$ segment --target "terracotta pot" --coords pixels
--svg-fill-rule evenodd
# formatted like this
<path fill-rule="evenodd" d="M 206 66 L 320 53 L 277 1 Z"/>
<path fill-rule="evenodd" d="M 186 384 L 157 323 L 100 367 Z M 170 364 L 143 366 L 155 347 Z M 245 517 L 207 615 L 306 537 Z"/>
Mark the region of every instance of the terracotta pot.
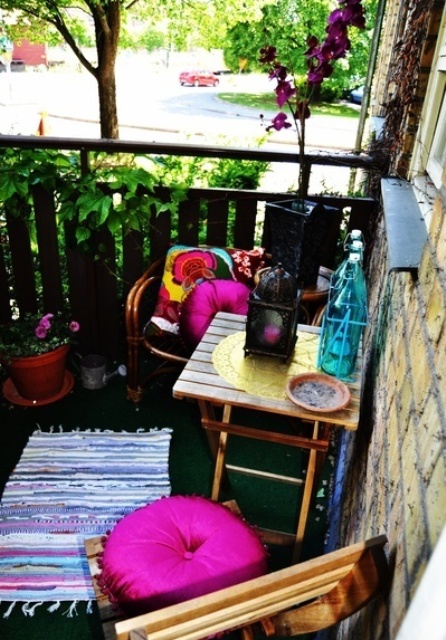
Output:
<path fill-rule="evenodd" d="M 13 358 L 8 365 L 8 372 L 13 383 L 18 393 L 24 398 L 30 400 L 43 400 L 54 396 L 60 392 L 64 383 L 67 356 L 71 346 L 67 344 L 57 348 L 49 352 L 39 355 L 20 358 Z"/>

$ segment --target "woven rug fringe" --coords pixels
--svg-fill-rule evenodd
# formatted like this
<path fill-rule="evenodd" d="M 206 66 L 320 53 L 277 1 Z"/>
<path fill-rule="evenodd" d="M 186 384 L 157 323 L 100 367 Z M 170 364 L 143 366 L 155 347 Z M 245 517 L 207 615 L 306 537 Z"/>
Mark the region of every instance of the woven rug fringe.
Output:
<path fill-rule="evenodd" d="M 128 434 L 132 434 L 136 433 L 138 434 L 158 432 L 172 432 L 172 429 L 155 427 L 149 429 L 139 428 L 133 431 L 128 431 L 124 429 L 117 430 L 113 430 L 97 428 L 83 428 L 77 427 L 73 429 L 65 430 L 62 425 L 52 425 L 47 430 L 43 430 L 37 422 L 36 425 L 36 429 L 32 435 L 39 433 L 43 434 L 48 433 L 86 433 L 109 434 L 115 434 L 119 433 Z"/>
<path fill-rule="evenodd" d="M 20 607 L 22 614 L 28 617 L 34 617 L 36 608 L 49 603 L 39 602 L 35 603 L 25 602 Z M 68 602 L 64 603 L 69 607 L 60 613 L 68 618 L 70 618 L 79 615 L 78 606 L 83 603 L 79 601 L 75 601 L 71 603 Z M 6 611 L 2 614 L 2 618 L 8 619 L 16 606 L 16 605 L 20 606 L 18 602 L 9 602 Z M 51 613 L 56 611 L 61 608 L 62 603 L 58 601 L 49 606 L 46 610 Z M 93 601 L 89 600 L 88 602 L 85 602 L 86 605 L 85 614 L 93 614 Z"/>

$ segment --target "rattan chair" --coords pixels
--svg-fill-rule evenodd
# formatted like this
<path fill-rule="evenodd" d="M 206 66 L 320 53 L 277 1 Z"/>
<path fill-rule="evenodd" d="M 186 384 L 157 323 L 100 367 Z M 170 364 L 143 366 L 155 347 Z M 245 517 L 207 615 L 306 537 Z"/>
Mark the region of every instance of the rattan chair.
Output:
<path fill-rule="evenodd" d="M 140 402 L 144 388 L 155 376 L 180 370 L 186 363 L 191 352 L 178 336 L 161 332 L 157 335 L 148 335 L 145 328 L 154 311 L 164 268 L 165 256 L 154 262 L 134 284 L 127 297 L 125 311 L 125 322 L 127 346 L 127 398 L 135 403 Z M 142 378 L 141 352 L 144 349 L 157 358 L 157 364 Z"/>
<path fill-rule="evenodd" d="M 153 263 L 132 287 L 127 297 L 125 311 L 125 324 L 127 344 L 127 398 L 136 403 L 140 402 L 144 390 L 154 377 L 168 373 L 178 373 L 186 364 L 193 350 L 179 335 L 166 330 L 152 322 L 166 265 L 166 255 Z M 172 251 L 184 252 L 202 250 L 214 253 L 219 262 L 214 275 L 206 276 L 230 280 L 235 278 L 249 286 L 254 287 L 254 276 L 258 269 L 264 267 L 267 257 L 262 250 L 256 249 L 251 251 L 235 249 L 203 246 L 195 247 L 187 247 L 182 244 L 171 247 Z M 148 353 L 153 357 L 148 363 L 142 363 L 142 352 Z M 243 261 L 249 261 L 249 277 L 243 272 L 247 264 Z M 229 270 L 226 262 L 228 258 L 232 262 Z M 148 371 L 142 372 L 146 364 L 148 365 Z M 225 273 L 220 275 L 223 264 Z"/>

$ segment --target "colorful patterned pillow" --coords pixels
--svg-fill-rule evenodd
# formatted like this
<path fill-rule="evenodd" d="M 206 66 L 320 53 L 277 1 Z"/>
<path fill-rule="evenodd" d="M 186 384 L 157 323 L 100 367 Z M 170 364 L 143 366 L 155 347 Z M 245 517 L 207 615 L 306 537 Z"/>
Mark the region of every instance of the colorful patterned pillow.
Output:
<path fill-rule="evenodd" d="M 251 288 L 254 288 L 254 276 L 257 270 L 265 265 L 265 250 L 261 248 L 251 250 L 227 249 L 214 247 L 210 248 L 192 247 L 184 245 L 175 245 L 167 252 L 164 272 L 155 310 L 149 324 L 149 331 L 156 332 L 160 330 L 169 332 L 179 335 L 180 306 L 197 284 L 206 280 L 222 279 L 242 282 Z"/>
<path fill-rule="evenodd" d="M 114 528 L 104 543 L 104 552 L 100 563 L 101 572 L 97 579 L 99 585 L 113 603 L 127 616 L 139 615 L 181 602 L 264 575 L 267 571 L 267 552 L 256 531 L 224 505 L 199 496 L 182 496 L 178 495 L 160 499 L 125 516 Z"/>

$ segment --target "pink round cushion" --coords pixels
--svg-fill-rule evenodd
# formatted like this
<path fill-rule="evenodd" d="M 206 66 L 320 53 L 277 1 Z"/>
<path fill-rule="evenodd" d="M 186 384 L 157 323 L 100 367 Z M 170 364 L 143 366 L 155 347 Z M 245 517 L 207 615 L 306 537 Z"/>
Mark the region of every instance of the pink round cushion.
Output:
<path fill-rule="evenodd" d="M 267 569 L 266 551 L 255 530 L 222 504 L 197 496 L 174 496 L 158 500 L 125 516 L 115 527 L 106 540 L 102 561 L 102 571 L 97 581 L 112 603 L 117 603 L 125 615 L 132 616 L 155 610 L 227 587 L 265 574 Z"/>
<path fill-rule="evenodd" d="M 181 305 L 180 326 L 180 334 L 183 339 L 190 347 L 195 348 L 198 344 L 209 326 L 216 313 L 223 311 L 240 315 L 246 315 L 248 311 L 248 299 L 251 289 L 243 283 L 230 280 L 213 279 L 204 281 L 197 285 Z"/>

